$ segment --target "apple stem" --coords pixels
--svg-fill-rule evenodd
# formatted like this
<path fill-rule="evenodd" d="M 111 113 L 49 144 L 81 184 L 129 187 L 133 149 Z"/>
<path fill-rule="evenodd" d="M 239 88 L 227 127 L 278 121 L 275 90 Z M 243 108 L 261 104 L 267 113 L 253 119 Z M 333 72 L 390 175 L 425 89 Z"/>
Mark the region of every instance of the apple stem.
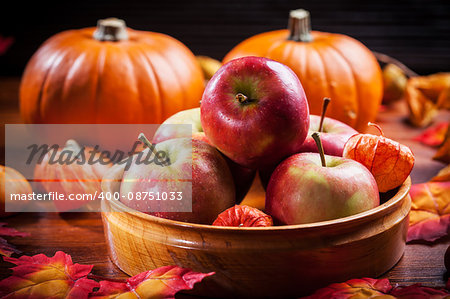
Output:
<path fill-rule="evenodd" d="M 147 147 L 152 148 L 152 144 L 150 142 L 143 133 L 140 133 L 138 137 L 139 140 L 144 143 Z"/>
<path fill-rule="evenodd" d="M 323 124 L 327 108 L 331 100 L 330 98 L 325 97 L 323 100 L 323 104 L 321 117 L 319 127 L 318 132 L 322 132 L 323 128 Z"/>
<path fill-rule="evenodd" d="M 153 144 L 151 143 L 150 142 L 143 133 L 140 133 L 138 137 L 139 140 L 143 143 L 151 150 L 154 155 L 157 155 L 157 153 Z"/>
<path fill-rule="evenodd" d="M 242 104 L 248 102 L 248 97 L 241 93 L 237 93 L 239 94 L 236 94 L 236 100 L 238 100 L 238 102 Z"/>
<path fill-rule="evenodd" d="M 314 132 L 312 135 L 312 137 L 315 141 L 318 148 L 319 153 L 321 160 L 322 166 L 325 167 L 326 167 L 326 162 L 323 148 L 322 143 L 320 138 L 320 134 L 318 132 Z"/>
<path fill-rule="evenodd" d="M 382 137 L 384 137 L 384 133 L 380 126 L 378 124 L 370 122 L 368 122 L 368 126 L 372 126 L 376 128 L 377 128 L 380 133 Z"/>

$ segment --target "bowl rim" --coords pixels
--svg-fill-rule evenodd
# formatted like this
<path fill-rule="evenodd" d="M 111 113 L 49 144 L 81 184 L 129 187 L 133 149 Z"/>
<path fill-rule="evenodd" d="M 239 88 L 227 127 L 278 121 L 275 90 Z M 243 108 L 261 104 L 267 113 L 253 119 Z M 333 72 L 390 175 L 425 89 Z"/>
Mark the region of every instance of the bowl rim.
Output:
<path fill-rule="evenodd" d="M 378 206 L 363 212 L 345 217 L 329 220 L 304 224 L 284 225 L 264 227 L 244 227 L 222 226 L 216 226 L 205 224 L 190 223 L 163 218 L 151 215 L 135 210 L 116 200 L 103 201 L 104 204 L 109 204 L 115 207 L 114 211 L 130 213 L 134 216 L 142 219 L 146 221 L 150 221 L 157 224 L 187 229 L 196 229 L 222 231 L 269 231 L 273 232 L 291 230 L 324 228 L 334 226 L 338 224 L 341 225 L 370 218 L 369 216 L 373 217 L 382 212 L 387 211 L 392 207 L 396 205 L 408 195 L 411 185 L 411 179 L 410 175 L 399 188 L 397 192 L 388 200 L 384 203 Z M 103 210 L 102 213 L 109 213 Z"/>

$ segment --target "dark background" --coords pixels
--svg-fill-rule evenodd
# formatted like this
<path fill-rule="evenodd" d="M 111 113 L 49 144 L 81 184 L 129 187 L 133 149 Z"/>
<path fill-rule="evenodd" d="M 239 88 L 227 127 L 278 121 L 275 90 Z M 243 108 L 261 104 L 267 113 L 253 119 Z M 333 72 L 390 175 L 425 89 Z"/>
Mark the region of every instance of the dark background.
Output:
<path fill-rule="evenodd" d="M 272 1 L 268 0 L 252 1 L 237 0 L 225 1 L 177 1 L 171 0 L 149 1 L 84 1 L 60 1 L 56 3 L 9 1 L 7 7 L 4 0 L 0 10 L 0 34 L 4 37 L 14 37 L 15 41 L 6 53 L 0 57 L 0 76 L 20 76 L 27 61 L 40 45 L 53 34 L 69 29 L 95 26 L 97 19 L 113 16 L 124 19 L 130 28 L 166 33 L 182 41 L 197 55 L 206 55 L 220 59 L 234 46 L 244 39 L 258 33 L 286 27 L 289 9 L 304 8 L 311 12 L 313 29 L 323 31 L 343 33 L 358 39 L 371 49 L 390 55 L 398 59 L 420 74 L 426 74 L 441 71 L 450 71 L 450 0 L 396 0 L 360 1 L 355 0 L 339 1 L 328 0 L 316 1 Z"/>

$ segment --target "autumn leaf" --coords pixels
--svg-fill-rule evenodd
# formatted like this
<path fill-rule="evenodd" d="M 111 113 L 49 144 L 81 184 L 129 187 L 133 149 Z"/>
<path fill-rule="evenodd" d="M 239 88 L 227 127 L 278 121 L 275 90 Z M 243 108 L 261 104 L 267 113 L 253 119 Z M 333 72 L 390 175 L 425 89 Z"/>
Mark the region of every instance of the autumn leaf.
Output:
<path fill-rule="evenodd" d="M 192 289 L 195 283 L 200 282 L 203 278 L 214 274 L 214 272 L 208 273 L 199 273 L 176 266 L 168 266 L 144 272 L 125 280 L 103 280 L 96 282 L 90 278 L 102 279 L 90 273 L 94 265 L 87 265 L 73 264 L 71 256 L 59 250 L 54 256 L 49 258 L 43 254 L 32 256 L 24 256 L 17 258 L 5 257 L 4 260 L 16 265 L 11 276 L 0 281 L 0 298 L 26 298 L 30 299 L 51 298 L 123 298 L 173 298 L 178 291 Z M 96 292 L 92 292 L 96 288 L 100 288 Z"/>
<path fill-rule="evenodd" d="M 14 237 L 24 237 L 29 236 L 29 233 L 21 232 L 20 232 L 13 228 L 7 227 L 4 226 L 8 224 L 6 223 L 0 223 L 0 255 L 6 256 L 8 257 L 12 255 L 12 253 L 19 253 L 21 252 L 11 245 L 3 238 L 1 238 L 5 236 Z"/>
<path fill-rule="evenodd" d="M 338 299 L 355 298 L 381 298 L 385 299 L 389 298 L 406 299 L 418 299 L 433 298 L 437 299 L 442 298 L 447 298 L 450 296 L 450 292 L 443 288 L 432 288 L 419 285 L 421 284 L 416 284 L 408 286 L 399 286 L 393 287 L 388 279 L 381 279 L 364 278 L 349 280 L 343 283 L 335 283 L 328 286 L 317 291 L 312 295 L 304 298 L 313 299 L 340 298 Z"/>
<path fill-rule="evenodd" d="M 73 264 L 71 256 L 59 251 L 52 257 L 48 257 L 43 254 L 31 256 L 22 256 L 18 258 L 4 257 L 5 261 L 15 264 L 16 266 L 12 268 L 13 272 L 11 276 L 0 281 L 0 297 L 5 298 L 31 298 L 35 299 L 42 298 L 88 298 L 89 293 L 99 284 L 95 281 L 87 278 L 87 276 L 91 271 L 94 265 L 87 265 Z"/>
<path fill-rule="evenodd" d="M 256 208 L 244 205 L 236 205 L 230 208 L 219 214 L 217 218 L 212 225 L 217 226 L 222 226 L 245 227 L 263 227 L 272 226 L 273 222 L 272 217 L 257 209 Z"/>
<path fill-rule="evenodd" d="M 439 171 L 437 175 L 432 178 L 431 181 L 450 181 L 450 164 L 448 165 Z"/>
<path fill-rule="evenodd" d="M 311 299 L 340 298 L 340 299 L 353 298 L 376 298 L 379 296 L 385 296 L 382 298 L 395 298 L 390 296 L 386 296 L 393 288 L 388 279 L 381 279 L 363 278 L 361 279 L 355 279 L 349 280 L 343 283 L 335 283 L 328 286 L 317 291 L 312 295 L 304 298 Z"/>
<path fill-rule="evenodd" d="M 421 134 L 413 139 L 416 141 L 418 141 L 426 145 L 433 146 L 433 147 L 438 146 L 440 146 L 444 141 L 447 130 L 449 126 L 449 122 L 441 122 L 432 127 L 431 127 L 426 130 Z"/>
<path fill-rule="evenodd" d="M 397 287 L 392 290 L 389 294 L 394 297 L 400 299 L 411 299 L 418 298 L 416 299 L 425 298 L 434 298 L 432 299 L 449 298 L 450 294 L 447 289 L 441 288 L 433 288 L 421 286 L 420 284 L 414 284 L 409 286 L 403 287 Z"/>
<path fill-rule="evenodd" d="M 450 181 L 445 182 L 431 182 L 420 184 L 411 185 L 410 195 L 412 199 L 412 204 L 411 208 L 407 241 L 409 242 L 415 240 L 423 240 L 432 242 L 448 234 L 450 226 Z"/>
<path fill-rule="evenodd" d="M 200 273 L 194 272 L 188 269 L 181 268 L 177 266 L 168 266 L 144 272 L 143 272 L 126 280 L 126 282 L 122 282 L 100 281 L 100 289 L 89 297 L 92 298 L 138 298 L 142 299 L 149 298 L 173 298 L 176 293 L 181 290 L 187 290 L 192 289 L 195 283 L 199 282 L 205 277 L 213 275 L 215 272 L 207 273 Z"/>
<path fill-rule="evenodd" d="M 433 157 L 434 160 L 437 160 L 446 163 L 450 163 L 450 128 L 449 126 L 445 135 L 445 138 L 442 144 L 439 148 L 436 153 Z"/>

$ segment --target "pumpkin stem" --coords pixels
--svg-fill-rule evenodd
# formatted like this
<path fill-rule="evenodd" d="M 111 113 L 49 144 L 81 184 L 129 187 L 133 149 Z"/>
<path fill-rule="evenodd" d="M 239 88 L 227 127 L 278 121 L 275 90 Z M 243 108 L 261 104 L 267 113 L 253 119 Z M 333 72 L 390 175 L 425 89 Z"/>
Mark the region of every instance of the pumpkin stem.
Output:
<path fill-rule="evenodd" d="M 64 148 L 64 150 L 70 150 L 75 153 L 79 153 L 81 149 L 80 145 L 74 140 L 72 139 L 70 139 L 66 141 Z"/>
<path fill-rule="evenodd" d="M 93 38 L 100 41 L 118 41 L 127 40 L 128 36 L 125 23 L 123 20 L 116 18 L 108 18 L 106 19 L 102 19 L 97 21 L 97 27 L 93 35 Z"/>
<path fill-rule="evenodd" d="M 380 133 L 382 137 L 384 137 L 384 133 L 379 125 L 371 122 L 368 122 L 368 126 L 372 126 L 376 128 L 377 128 Z"/>
<path fill-rule="evenodd" d="M 312 135 L 312 137 L 314 140 L 318 148 L 319 153 L 321 160 L 322 166 L 325 167 L 326 167 L 326 163 L 325 156 L 322 144 L 319 133 L 318 132 L 314 132 Z"/>
<path fill-rule="evenodd" d="M 308 42 L 312 41 L 311 29 L 310 14 L 307 10 L 300 9 L 290 11 L 289 21 L 288 23 L 289 35 L 288 39 L 295 41 Z"/>
<path fill-rule="evenodd" d="M 331 99 L 326 97 L 323 100 L 323 104 L 321 117 L 319 127 L 318 132 L 322 132 L 324 119 L 325 118 L 325 114 L 329 103 L 330 103 Z"/>

